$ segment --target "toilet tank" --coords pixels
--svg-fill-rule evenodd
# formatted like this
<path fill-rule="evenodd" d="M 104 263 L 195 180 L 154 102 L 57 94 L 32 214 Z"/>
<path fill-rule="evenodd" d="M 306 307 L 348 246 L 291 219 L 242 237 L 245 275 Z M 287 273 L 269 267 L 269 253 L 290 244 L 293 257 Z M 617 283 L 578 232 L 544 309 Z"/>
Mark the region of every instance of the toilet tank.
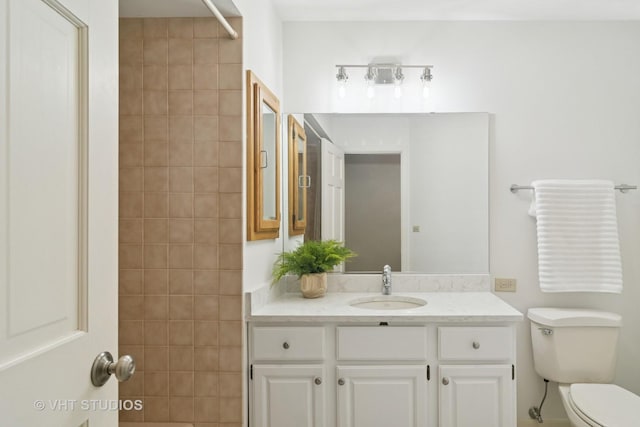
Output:
<path fill-rule="evenodd" d="M 617 342 L 622 319 L 618 314 L 593 310 L 557 308 L 530 308 L 527 315 L 531 322 L 531 333 L 535 370 L 543 378 L 561 383 L 610 383 L 614 378 L 617 353 Z"/>

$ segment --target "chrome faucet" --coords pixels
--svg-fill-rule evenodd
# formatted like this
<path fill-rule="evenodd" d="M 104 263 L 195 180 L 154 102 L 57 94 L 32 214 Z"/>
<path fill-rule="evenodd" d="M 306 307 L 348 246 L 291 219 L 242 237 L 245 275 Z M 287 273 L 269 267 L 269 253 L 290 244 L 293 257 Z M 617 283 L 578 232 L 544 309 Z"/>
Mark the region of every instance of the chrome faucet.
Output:
<path fill-rule="evenodd" d="M 391 268 L 388 264 L 383 267 L 382 282 L 382 294 L 385 295 L 390 295 L 391 293 L 392 287 Z"/>

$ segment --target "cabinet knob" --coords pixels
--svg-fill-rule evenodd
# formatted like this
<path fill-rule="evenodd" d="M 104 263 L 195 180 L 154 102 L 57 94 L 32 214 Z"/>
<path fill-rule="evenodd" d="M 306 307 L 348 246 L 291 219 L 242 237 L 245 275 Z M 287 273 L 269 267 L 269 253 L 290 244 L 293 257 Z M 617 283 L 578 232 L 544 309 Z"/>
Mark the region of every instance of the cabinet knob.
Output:
<path fill-rule="evenodd" d="M 474 349 L 479 349 L 480 347 L 480 343 L 476 341 L 474 341 L 472 345 Z"/>
<path fill-rule="evenodd" d="M 446 386 L 447 385 L 449 384 L 449 379 L 445 377 L 442 380 L 442 384 Z"/>
<path fill-rule="evenodd" d="M 289 349 L 290 347 L 289 343 L 288 342 L 284 342 L 282 346 L 285 349 Z"/>
<path fill-rule="evenodd" d="M 322 379 L 320 377 L 316 377 L 314 380 L 314 383 L 317 385 L 321 385 L 322 383 Z"/>
<path fill-rule="evenodd" d="M 343 378 L 339 378 L 338 381 L 338 385 L 343 386 L 345 384 L 345 380 Z"/>

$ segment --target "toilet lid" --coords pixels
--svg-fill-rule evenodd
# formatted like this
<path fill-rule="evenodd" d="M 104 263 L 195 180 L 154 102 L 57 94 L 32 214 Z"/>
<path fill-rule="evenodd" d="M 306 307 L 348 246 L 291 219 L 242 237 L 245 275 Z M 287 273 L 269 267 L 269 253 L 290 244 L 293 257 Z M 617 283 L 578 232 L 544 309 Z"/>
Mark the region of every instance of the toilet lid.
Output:
<path fill-rule="evenodd" d="M 601 426 L 612 427 L 625 427 L 636 426 L 640 417 L 640 397 L 632 393 L 625 389 L 613 384 L 572 384 L 570 387 L 570 397 L 575 406 L 582 414 Z"/>

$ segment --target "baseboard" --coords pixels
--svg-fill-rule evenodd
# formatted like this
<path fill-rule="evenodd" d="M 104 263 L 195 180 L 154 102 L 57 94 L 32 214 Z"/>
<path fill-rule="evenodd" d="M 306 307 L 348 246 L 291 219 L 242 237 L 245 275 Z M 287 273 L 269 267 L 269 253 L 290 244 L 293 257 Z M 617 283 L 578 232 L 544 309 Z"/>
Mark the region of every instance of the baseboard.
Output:
<path fill-rule="evenodd" d="M 530 419 L 519 419 L 517 426 L 520 427 L 571 427 L 571 422 L 567 419 L 548 419 L 544 418 L 544 422 L 540 425 L 536 420 Z"/>

